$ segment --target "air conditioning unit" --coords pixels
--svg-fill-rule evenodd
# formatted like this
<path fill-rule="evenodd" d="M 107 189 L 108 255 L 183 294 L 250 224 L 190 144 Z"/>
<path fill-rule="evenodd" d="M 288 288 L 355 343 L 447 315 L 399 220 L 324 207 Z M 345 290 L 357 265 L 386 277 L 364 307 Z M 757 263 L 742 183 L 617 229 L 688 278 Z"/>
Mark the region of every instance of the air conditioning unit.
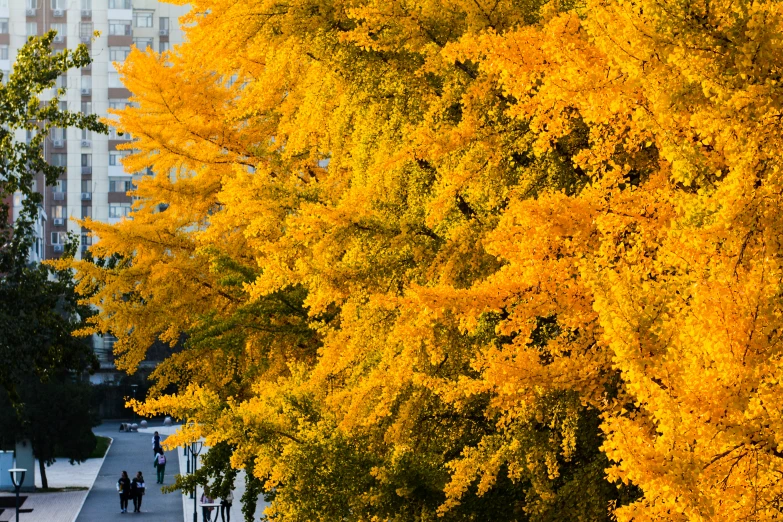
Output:
<path fill-rule="evenodd" d="M 160 29 L 159 31 L 159 35 L 162 36 L 168 36 L 169 34 L 169 30 L 167 29 Z"/>
<path fill-rule="evenodd" d="M 88 36 L 80 36 L 80 41 L 83 43 L 87 44 L 91 42 L 91 38 Z M 85 68 L 87 67 L 82 67 Z"/>
<path fill-rule="evenodd" d="M 36 9 L 34 8 L 27 8 L 26 11 L 26 16 L 29 17 L 35 17 L 36 15 Z"/>
<path fill-rule="evenodd" d="M 82 9 L 81 12 L 81 17 L 84 18 L 91 18 L 91 10 L 87 9 Z"/>
<path fill-rule="evenodd" d="M 53 17 L 63 17 L 64 15 L 64 10 L 60 9 L 54 9 L 53 12 Z"/>
<path fill-rule="evenodd" d="M 63 148 L 65 145 L 65 140 L 60 139 L 57 139 L 53 140 L 53 147 L 56 148 Z"/>
<path fill-rule="evenodd" d="M 57 253 L 62 253 L 64 250 L 64 245 L 60 244 L 54 244 L 53 247 L 54 252 Z"/>
<path fill-rule="evenodd" d="M 81 173 L 84 175 L 91 175 L 92 173 L 92 167 L 90 166 L 82 166 L 81 169 Z"/>
<path fill-rule="evenodd" d="M 90 148 L 91 146 L 91 141 L 89 140 L 81 140 L 81 147 L 84 148 Z"/>
<path fill-rule="evenodd" d="M 86 96 L 92 95 L 91 94 L 91 88 L 81 88 L 81 95 Z"/>
<path fill-rule="evenodd" d="M 53 192 L 53 199 L 56 201 L 61 201 L 65 200 L 65 192 Z"/>
<path fill-rule="evenodd" d="M 81 200 L 91 200 L 92 193 L 90 192 L 82 192 L 81 195 Z"/>
<path fill-rule="evenodd" d="M 54 218 L 53 221 L 53 225 L 56 226 L 62 226 L 66 223 L 65 222 L 64 218 Z"/>
<path fill-rule="evenodd" d="M 65 38 L 63 35 L 58 34 L 54 36 L 53 42 L 56 43 L 60 43 L 64 42 Z"/>

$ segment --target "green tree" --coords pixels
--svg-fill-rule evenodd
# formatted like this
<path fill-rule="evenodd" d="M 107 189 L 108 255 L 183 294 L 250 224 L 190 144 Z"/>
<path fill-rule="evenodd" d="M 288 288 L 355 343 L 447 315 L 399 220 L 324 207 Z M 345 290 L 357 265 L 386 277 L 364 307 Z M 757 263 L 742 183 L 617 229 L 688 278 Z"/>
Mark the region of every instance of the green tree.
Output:
<path fill-rule="evenodd" d="M 46 164 L 42 144 L 52 128 L 73 127 L 106 133 L 106 126 L 97 120 L 97 116 L 71 112 L 60 108 L 60 99 L 65 93 L 65 89 L 54 87 L 57 79 L 71 69 L 88 65 L 91 61 L 87 47 L 82 44 L 75 48 L 53 53 L 51 46 L 55 33 L 50 32 L 43 36 L 30 39 L 18 52 L 13 70 L 0 86 L 0 361 L 0 406 L 4 419 L 2 431 L 4 439 L 29 438 L 40 464 L 43 483 L 47 487 L 44 464 L 53 462 L 56 454 L 63 454 L 73 461 L 83 461 L 96 444 L 91 429 L 94 423 L 88 384 L 78 382 L 83 374 L 98 365 L 89 344 L 73 335 L 94 312 L 87 306 L 81 305 L 75 293 L 71 271 L 30 263 L 29 254 L 35 240 L 34 227 L 43 199 L 33 188 L 35 177 L 42 173 L 46 185 L 53 185 L 65 172 L 65 168 Z M 8 201 L 15 192 L 22 195 L 22 210 L 17 216 L 12 216 Z M 66 257 L 73 257 L 76 247 L 75 237 L 70 237 Z M 32 137 L 27 141 L 19 141 L 14 138 L 18 130 Z M 45 102 L 40 99 L 46 89 L 55 89 L 52 97 Z"/>

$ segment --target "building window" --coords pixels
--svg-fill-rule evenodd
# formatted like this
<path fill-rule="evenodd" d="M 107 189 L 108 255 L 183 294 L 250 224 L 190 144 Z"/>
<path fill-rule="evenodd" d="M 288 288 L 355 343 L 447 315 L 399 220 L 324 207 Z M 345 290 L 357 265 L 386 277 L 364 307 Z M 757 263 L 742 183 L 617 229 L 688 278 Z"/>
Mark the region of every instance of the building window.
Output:
<path fill-rule="evenodd" d="M 0 47 L 0 60 L 8 60 L 9 58 L 9 48 L 7 45 L 3 45 L 1 46 Z"/>
<path fill-rule="evenodd" d="M 91 41 L 93 34 L 93 30 L 94 26 L 92 22 L 85 22 L 83 21 L 79 23 L 79 35 L 80 39 L 86 43 Z"/>
<path fill-rule="evenodd" d="M 66 0 L 51 0 L 51 8 L 54 10 L 65 10 L 66 8 Z"/>
<path fill-rule="evenodd" d="M 8 0 L 0 0 L 0 8 L 8 8 L 9 6 Z"/>
<path fill-rule="evenodd" d="M 111 62 L 123 62 L 127 58 L 130 53 L 130 47 L 109 47 L 109 58 Z"/>
<path fill-rule="evenodd" d="M 81 245 L 90 246 L 92 245 L 92 238 L 93 237 L 88 234 L 85 233 L 81 235 Z M 84 207 L 87 208 L 91 208 L 89 207 Z"/>
<path fill-rule="evenodd" d="M 81 218 L 83 219 L 92 217 L 92 207 L 90 206 L 82 206 L 81 214 Z"/>
<path fill-rule="evenodd" d="M 159 29 L 164 30 L 168 31 L 169 29 L 169 18 L 167 17 L 160 17 L 159 20 Z"/>
<path fill-rule="evenodd" d="M 81 87 L 82 91 L 89 92 L 91 91 L 92 87 L 92 76 L 81 76 Z"/>
<path fill-rule="evenodd" d="M 62 23 L 54 23 L 50 24 L 50 29 L 54 31 L 56 31 L 58 37 L 62 39 L 66 37 L 67 35 L 67 28 L 66 24 Z"/>
<path fill-rule="evenodd" d="M 51 235 L 51 244 L 54 245 L 64 245 L 66 241 L 68 235 L 64 232 L 52 232 Z"/>
<path fill-rule="evenodd" d="M 0 34 L 8 34 L 9 32 L 9 27 L 8 18 L 0 18 Z"/>
<path fill-rule="evenodd" d="M 131 0 L 109 0 L 109 9 L 131 9 Z"/>
<path fill-rule="evenodd" d="M 26 22 L 26 35 L 29 36 L 34 36 L 38 34 L 38 29 L 37 22 Z"/>
<path fill-rule="evenodd" d="M 153 39 L 148 37 L 142 38 L 133 38 L 133 42 L 136 47 L 141 50 L 144 50 L 153 46 Z"/>
<path fill-rule="evenodd" d="M 109 156 L 109 166 L 122 166 L 122 158 L 128 155 L 130 153 L 127 151 L 110 151 Z"/>
<path fill-rule="evenodd" d="M 109 204 L 109 218 L 119 218 L 127 216 L 130 214 L 131 209 L 129 204 Z"/>
<path fill-rule="evenodd" d="M 124 87 L 120 79 L 119 73 L 116 71 L 109 71 L 108 76 L 108 88 L 120 88 Z"/>
<path fill-rule="evenodd" d="M 92 165 L 92 154 L 81 154 L 81 166 L 84 167 L 91 167 Z"/>
<path fill-rule="evenodd" d="M 85 115 L 89 115 L 92 114 L 92 102 L 86 101 L 87 102 L 83 101 L 81 103 L 81 113 Z"/>
<path fill-rule="evenodd" d="M 65 180 L 59 179 L 61 180 L 57 180 L 54 186 L 53 190 L 54 192 L 63 193 L 67 192 L 67 181 Z"/>
<path fill-rule="evenodd" d="M 52 127 L 51 130 L 51 139 L 54 140 L 65 140 L 66 138 L 66 131 L 64 128 L 56 127 Z"/>
<path fill-rule="evenodd" d="M 93 132 L 88 129 L 81 129 L 81 139 L 84 140 L 92 140 L 92 133 Z"/>
<path fill-rule="evenodd" d="M 64 74 L 59 76 L 56 83 L 56 87 L 64 89 L 67 88 L 67 76 L 68 75 Z"/>
<path fill-rule="evenodd" d="M 134 26 L 138 28 L 153 28 L 153 15 L 154 11 L 134 10 L 133 15 Z"/>
<path fill-rule="evenodd" d="M 51 155 L 51 165 L 59 167 L 67 167 L 67 154 L 60 153 L 56 153 Z"/>
<path fill-rule="evenodd" d="M 159 52 L 162 53 L 170 50 L 170 42 L 168 41 L 160 41 L 159 44 Z"/>
<path fill-rule="evenodd" d="M 92 8 L 92 1 L 90 0 L 81 0 L 81 9 L 84 10 L 91 10 Z"/>
<path fill-rule="evenodd" d="M 123 178 L 109 178 L 109 191 L 112 192 L 126 193 L 132 189 L 131 180 Z"/>
<path fill-rule="evenodd" d="M 57 205 L 52 207 L 52 217 L 56 219 L 64 219 L 65 215 L 65 207 L 60 205 Z"/>
<path fill-rule="evenodd" d="M 25 8 L 28 9 L 37 9 L 38 4 L 38 0 L 26 0 L 25 3 Z"/>
<path fill-rule="evenodd" d="M 128 101 L 124 99 L 110 99 L 109 102 L 109 108 L 117 110 L 121 110 L 125 108 L 125 107 L 129 105 Z"/>
<path fill-rule="evenodd" d="M 130 20 L 109 20 L 109 35 L 123 35 L 128 36 L 132 34 L 132 29 Z"/>

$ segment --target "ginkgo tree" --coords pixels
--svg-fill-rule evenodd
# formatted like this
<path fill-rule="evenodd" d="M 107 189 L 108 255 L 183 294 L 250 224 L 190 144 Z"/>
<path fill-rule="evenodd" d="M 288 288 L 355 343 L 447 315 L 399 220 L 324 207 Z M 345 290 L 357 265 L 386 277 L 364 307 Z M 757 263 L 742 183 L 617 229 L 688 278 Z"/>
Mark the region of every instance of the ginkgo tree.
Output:
<path fill-rule="evenodd" d="M 155 372 L 158 388 L 138 410 L 172 414 L 187 422 L 170 444 L 202 436 L 221 453 L 198 480 L 226 477 L 230 467 L 248 469 L 252 492 L 260 487 L 271 502 L 267 517 L 294 520 L 765 520 L 780 516 L 781 474 L 780 355 L 780 227 L 781 7 L 775 2 L 586 0 L 582 2 L 299 1 L 283 5 L 266 1 L 195 0 L 183 22 L 189 41 L 164 55 L 136 50 L 118 69 L 136 104 L 117 113 L 116 127 L 135 136 L 125 168 L 135 172 L 150 166 L 155 174 L 138 182 L 133 219 L 114 225 L 85 221 L 100 239 L 91 249 L 94 256 L 121 260 L 110 267 L 85 261 L 75 263 L 81 290 L 102 310 L 88 330 L 114 333 L 121 367 L 132 372 L 153 341 L 186 342 L 186 349 L 170 357 Z"/>

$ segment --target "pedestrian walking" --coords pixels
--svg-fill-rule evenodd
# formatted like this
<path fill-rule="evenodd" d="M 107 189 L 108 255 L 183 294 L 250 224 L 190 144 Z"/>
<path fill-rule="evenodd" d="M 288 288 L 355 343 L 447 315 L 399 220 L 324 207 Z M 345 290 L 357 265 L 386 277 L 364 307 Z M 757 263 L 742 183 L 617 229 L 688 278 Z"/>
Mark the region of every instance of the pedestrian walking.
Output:
<path fill-rule="evenodd" d="M 161 440 L 159 434 L 156 430 L 152 438 L 152 443 L 153 451 L 156 456 L 161 449 L 162 451 Z"/>
<path fill-rule="evenodd" d="M 214 500 L 208 496 L 205 491 L 201 496 L 202 512 L 202 516 L 203 522 L 209 522 L 211 519 L 211 513 L 214 507 L 210 506 L 204 506 L 204 504 L 211 504 Z"/>
<path fill-rule="evenodd" d="M 138 471 L 136 476 L 132 479 L 131 486 L 131 493 L 133 501 L 134 508 L 134 512 L 141 512 L 142 499 L 145 493 L 145 485 L 143 476 L 141 471 Z"/>
<path fill-rule="evenodd" d="M 221 506 L 220 508 L 221 522 L 230 522 L 230 511 L 232 506 L 233 500 L 233 494 L 230 490 L 225 497 L 221 499 Z"/>
<path fill-rule="evenodd" d="M 163 484 L 166 462 L 166 458 L 164 453 L 162 449 L 160 449 L 155 457 L 154 465 L 156 469 L 157 473 L 157 484 Z"/>
<path fill-rule="evenodd" d="M 122 471 L 121 476 L 117 483 L 117 490 L 120 497 L 121 513 L 127 513 L 127 509 L 130 492 L 130 488 L 131 484 L 126 471 Z"/>

